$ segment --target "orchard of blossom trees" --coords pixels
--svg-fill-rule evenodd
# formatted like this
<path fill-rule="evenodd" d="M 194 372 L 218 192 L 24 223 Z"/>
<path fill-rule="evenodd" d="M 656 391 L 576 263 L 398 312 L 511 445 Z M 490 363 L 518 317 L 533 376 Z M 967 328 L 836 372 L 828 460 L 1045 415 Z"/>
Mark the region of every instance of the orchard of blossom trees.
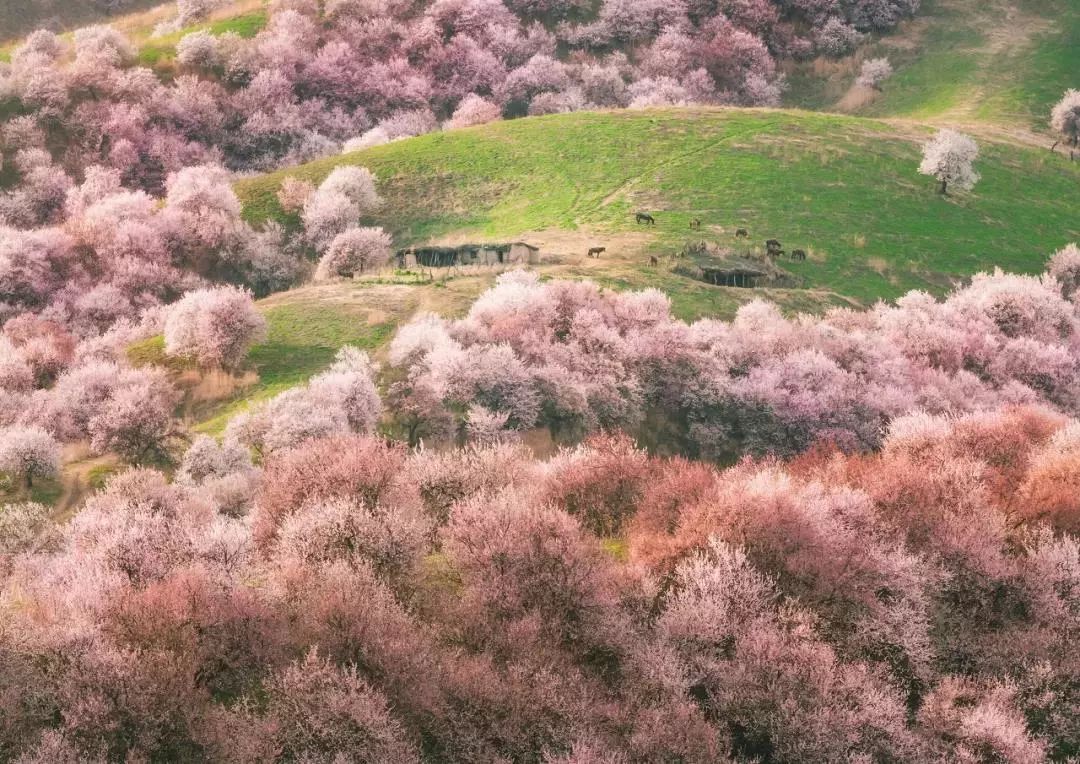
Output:
<path fill-rule="evenodd" d="M 1067 762 L 1080 754 L 1077 635 L 1080 630 L 1080 406 L 1080 249 L 1072 244 L 1053 256 L 1044 275 L 981 274 L 942 300 L 914 291 L 891 305 L 786 318 L 765 301 L 747 303 L 732 321 L 677 321 L 660 292 L 615 293 L 586 282 L 546 281 L 524 270 L 507 273 L 458 321 L 425 315 L 400 328 L 382 370 L 357 348 L 345 347 L 325 371 L 231 419 L 221 439 L 183 436 L 173 419 L 177 397 L 164 371 L 123 362 L 130 339 L 164 330 L 166 351 L 206 366 L 233 366 L 263 328 L 248 293 L 235 287 L 198 288 L 177 302 L 96 333 L 54 311 L 20 312 L 6 320 L 0 342 L 0 469 L 24 490 L 59 470 L 60 444 L 77 440 L 131 462 L 61 525 L 44 505 L 25 498 L 0 505 L 0 757 L 28 764 L 129 761 L 596 762 Z M 216 251 L 206 243 L 244 237 L 220 192 L 189 177 L 150 218 L 180 216 L 198 236 L 183 243 L 196 258 Z M 320 196 L 350 205 L 375 204 L 360 173 L 314 188 L 289 187 L 299 211 Z M 540 425 L 572 444 L 540 460 L 519 440 Z M 340 236 L 328 215 L 316 238 L 331 251 Z M 151 466 L 182 452 L 171 479 Z"/>
<path fill-rule="evenodd" d="M 874 455 L 848 455 L 824 446 L 793 461 L 744 461 L 724 471 L 699 462 L 651 457 L 625 437 L 607 433 L 541 462 L 519 444 L 501 442 L 449 451 L 411 450 L 360 434 L 339 432 L 271 452 L 255 467 L 245 448 L 201 438 L 193 444 L 174 483 L 148 468 L 116 475 L 68 524 L 55 526 L 43 506 L 25 502 L 0 508 L 0 759 L 29 763 L 126 761 L 590 762 L 1068 761 L 1079 752 L 1076 636 L 1080 627 L 1080 422 L 1039 404 L 1022 404 L 951 417 L 919 413 L 892 419 Z"/>
<path fill-rule="evenodd" d="M 393 242 L 376 224 L 383 201 L 368 169 L 340 166 L 318 185 L 286 177 L 277 198 L 297 225 L 249 227 L 229 182 L 235 175 L 450 127 L 581 108 L 684 103 L 775 103 L 782 88 L 781 59 L 849 53 L 862 38 L 916 12 L 917 0 L 446 0 L 418 5 L 391 0 L 279 0 L 254 39 L 196 31 L 179 39 L 175 69 L 159 79 L 118 31 L 94 26 L 67 39 L 35 32 L 0 67 L 0 748 L 0 761 L 27 764 L 131 762 L 447 762 L 575 764 L 878 762 L 1074 762 L 1080 751 L 1080 247 L 1065 246 L 1039 276 L 986 272 L 942 298 L 914 291 L 891 304 L 788 317 L 762 299 L 744 304 L 732 321 L 675 319 L 668 297 L 655 290 L 621 293 L 525 271 L 507 272 L 458 320 L 425 314 L 402 326 L 379 362 L 349 345 L 312 378 L 233 415 L 219 438 L 185 432 L 176 419 L 181 397 L 167 368 L 130 361 L 154 337 L 170 367 L 239 371 L 267 327 L 253 299 L 300 281 L 350 278 L 386 264 Z M 117 457 L 119 470 L 63 521 L 41 501 L 71 452 Z M 977 146 L 965 135 L 944 130 L 925 146 L 922 170 L 947 190 L 974 186 Z M 1074 147 L 1080 118 L 1074 90 L 1052 112 L 1052 126 Z M 214 0 L 181 0 L 176 26 L 204 16 Z M 859 81 L 876 88 L 892 71 L 886 59 L 870 60 Z M 542 459 L 524 444 L 546 428 L 560 448 Z"/>
<path fill-rule="evenodd" d="M 59 444 L 78 441 L 136 462 L 151 461 L 180 446 L 171 414 L 178 397 L 166 374 L 151 368 L 132 368 L 125 352 L 133 341 L 162 333 L 167 356 L 205 368 L 235 368 L 263 329 L 250 300 L 306 280 L 346 278 L 382 266 L 390 255 L 391 239 L 376 223 L 381 203 L 373 174 L 360 167 L 338 167 L 318 187 L 290 178 L 279 191 L 283 208 L 297 215 L 298 230 L 267 223 L 258 231 L 246 223 L 230 182 L 235 176 L 434 130 L 479 124 L 499 118 L 584 108 L 690 103 L 774 104 L 783 85 L 777 64 L 783 58 L 844 54 L 867 32 L 887 28 L 917 10 L 916 0 L 747 0 L 716 2 L 606 0 L 595 8 L 574 0 L 441 0 L 421 6 L 397 2 L 278 0 L 269 6 L 267 25 L 252 38 L 198 31 L 180 37 L 174 65 L 156 70 L 141 65 L 138 50 L 121 32 L 106 26 L 87 27 L 63 38 L 44 30 L 30 34 L 0 67 L 0 428 L 18 428 L 27 451 L 46 452 L 39 430 Z M 476 438 L 504 438 L 536 416 L 475 400 L 468 427 Z M 427 410 L 423 390 L 405 396 L 419 430 L 445 430 L 460 424 Z M 213 0 L 181 0 L 176 25 L 205 18 Z M 52 457 L 32 460 L 39 467 L 9 470 L 29 481 L 48 472 Z M 325 413 L 320 431 L 340 431 L 340 418 Z"/>
<path fill-rule="evenodd" d="M 267 25 L 252 39 L 197 30 L 178 40 L 174 67 L 164 75 L 140 64 L 136 48 L 120 32 L 102 25 L 78 30 L 70 42 L 42 29 L 29 36 L 0 67 L 0 151 L 3 157 L 1 221 L 20 228 L 51 218 L 62 204 L 66 187 L 83 181 L 90 167 L 102 166 L 116 171 L 124 188 L 162 195 L 169 175 L 196 164 L 221 164 L 232 170 L 261 170 L 436 129 L 440 121 L 463 127 L 499 118 L 587 108 L 689 103 L 776 104 L 784 85 L 778 64 L 783 59 L 846 55 L 865 32 L 888 29 L 917 10 L 919 0 L 604 0 L 596 6 L 576 0 L 444 0 L 431 3 L 274 0 Z M 212 4 L 206 0 L 181 0 L 180 25 L 203 16 Z"/>

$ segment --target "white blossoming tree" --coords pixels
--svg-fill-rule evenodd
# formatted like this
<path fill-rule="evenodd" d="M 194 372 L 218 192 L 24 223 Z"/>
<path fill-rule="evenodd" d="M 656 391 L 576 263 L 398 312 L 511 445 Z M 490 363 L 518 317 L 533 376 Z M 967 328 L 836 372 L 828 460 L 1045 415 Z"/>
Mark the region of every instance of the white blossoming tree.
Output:
<path fill-rule="evenodd" d="M 978 146 L 970 136 L 950 129 L 942 129 L 927 143 L 923 146 L 923 158 L 918 170 L 921 174 L 933 176 L 940 184 L 939 190 L 941 194 L 946 194 L 950 188 L 958 188 L 962 190 L 971 190 L 980 178 L 979 173 L 974 169 L 973 164 L 978 155 Z"/>

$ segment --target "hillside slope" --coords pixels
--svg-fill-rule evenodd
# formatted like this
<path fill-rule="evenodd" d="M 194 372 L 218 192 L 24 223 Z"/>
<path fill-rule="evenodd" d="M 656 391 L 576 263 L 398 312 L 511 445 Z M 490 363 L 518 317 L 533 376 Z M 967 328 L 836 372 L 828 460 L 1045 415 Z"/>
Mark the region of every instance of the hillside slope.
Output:
<path fill-rule="evenodd" d="M 438 239 L 507 239 L 541 231 L 572 231 L 568 254 L 633 233 L 639 238 L 633 252 L 642 272 L 648 272 L 648 254 L 668 255 L 699 238 L 734 247 L 733 230 L 746 226 L 756 244 L 772 236 L 809 252 L 808 261 L 783 264 L 810 287 L 834 292 L 867 304 L 919 287 L 940 293 L 961 277 L 995 266 L 1018 272 L 1038 272 L 1048 254 L 1080 235 L 1076 209 L 1080 168 L 1044 150 L 982 139 L 981 181 L 973 193 L 941 198 L 930 180 L 917 174 L 919 143 L 931 132 L 928 127 L 801 112 L 769 110 L 675 109 L 571 114 L 518 120 L 410 139 L 240 182 L 237 187 L 250 221 L 274 218 L 294 225 L 277 204 L 275 193 L 286 174 L 318 181 L 339 163 L 365 164 L 377 174 L 386 205 L 373 221 L 391 231 L 400 246 Z M 634 223 L 635 210 L 655 212 L 657 225 L 646 230 Z M 696 217 L 703 221 L 702 232 L 690 232 L 689 221 Z"/>
<path fill-rule="evenodd" d="M 110 12 L 110 4 L 96 0 L 0 0 L 0 40 L 8 40 L 42 27 L 65 29 L 88 24 L 112 21 L 117 15 Z M 161 4 L 161 0 L 129 0 L 121 12 L 127 13 Z"/>
<path fill-rule="evenodd" d="M 1080 0 L 923 0 L 919 16 L 883 38 L 870 40 L 851 56 L 840 61 L 819 61 L 791 67 L 791 88 L 785 100 L 794 106 L 875 116 L 905 117 L 964 125 L 995 125 L 1045 132 L 1049 110 L 1067 88 L 1080 86 Z M 852 84 L 863 59 L 887 56 L 897 71 L 879 93 Z"/>

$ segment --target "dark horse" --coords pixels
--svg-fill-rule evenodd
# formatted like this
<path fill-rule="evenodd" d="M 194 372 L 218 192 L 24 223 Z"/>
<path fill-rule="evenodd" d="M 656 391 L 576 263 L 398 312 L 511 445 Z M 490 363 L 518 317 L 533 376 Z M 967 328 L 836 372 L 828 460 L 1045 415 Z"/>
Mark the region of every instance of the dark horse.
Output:
<path fill-rule="evenodd" d="M 658 264 L 658 258 L 655 256 L 650 256 L 650 266 L 657 266 Z"/>
<path fill-rule="evenodd" d="M 734 234 L 735 238 L 749 238 L 749 233 L 746 228 L 737 228 Z"/>
<path fill-rule="evenodd" d="M 638 212 L 635 216 L 635 222 L 639 224 L 644 223 L 648 225 L 655 225 L 655 220 L 653 216 L 647 213 L 642 212 Z"/>
<path fill-rule="evenodd" d="M 596 257 L 598 258 L 600 254 L 606 251 L 606 247 L 593 247 L 588 250 L 587 257 Z"/>
<path fill-rule="evenodd" d="M 701 220 L 697 218 L 692 218 L 688 226 L 692 229 L 700 229 L 701 225 Z"/>
<path fill-rule="evenodd" d="M 765 243 L 767 252 L 772 253 L 780 250 L 782 246 L 780 241 L 776 239 L 768 239 Z"/>
<path fill-rule="evenodd" d="M 794 261 L 806 261 L 806 254 L 805 250 L 801 249 L 793 249 L 791 253 L 791 259 Z"/>

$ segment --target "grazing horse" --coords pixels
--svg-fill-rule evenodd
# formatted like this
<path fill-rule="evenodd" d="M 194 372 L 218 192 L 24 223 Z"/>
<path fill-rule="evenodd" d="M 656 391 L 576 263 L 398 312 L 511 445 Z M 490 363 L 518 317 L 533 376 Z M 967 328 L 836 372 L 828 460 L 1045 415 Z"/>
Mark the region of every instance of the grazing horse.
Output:
<path fill-rule="evenodd" d="M 588 250 L 587 256 L 599 258 L 600 254 L 606 251 L 606 247 L 593 247 Z"/>
<path fill-rule="evenodd" d="M 648 225 L 655 225 L 655 220 L 653 216 L 647 213 L 642 212 L 638 212 L 635 216 L 635 222 L 639 224 L 644 223 Z"/>
<path fill-rule="evenodd" d="M 695 230 L 700 229 L 701 225 L 701 220 L 697 218 L 692 218 L 689 224 L 690 228 Z"/>
<path fill-rule="evenodd" d="M 776 239 L 768 239 L 765 243 L 767 252 L 771 252 L 776 251 L 781 249 L 781 242 Z"/>
<path fill-rule="evenodd" d="M 655 256 L 650 256 L 650 266 L 658 266 L 658 258 Z"/>
<path fill-rule="evenodd" d="M 735 238 L 749 238 L 749 233 L 746 228 L 737 228 L 734 234 Z"/>
<path fill-rule="evenodd" d="M 801 249 L 793 249 L 791 253 L 791 259 L 794 261 L 805 261 L 807 256 L 805 250 Z"/>

